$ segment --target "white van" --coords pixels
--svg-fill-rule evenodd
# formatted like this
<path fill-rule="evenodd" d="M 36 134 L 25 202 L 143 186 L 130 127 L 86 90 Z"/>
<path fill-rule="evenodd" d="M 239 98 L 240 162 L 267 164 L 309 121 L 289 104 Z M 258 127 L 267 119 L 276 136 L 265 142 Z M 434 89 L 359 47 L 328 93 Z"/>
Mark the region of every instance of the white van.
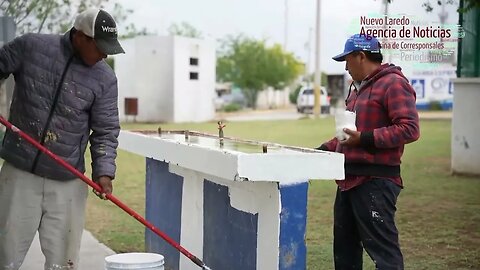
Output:
<path fill-rule="evenodd" d="M 314 91 L 312 87 L 302 87 L 298 94 L 297 101 L 297 111 L 300 113 L 312 113 L 314 104 Z M 320 103 L 321 113 L 324 114 L 329 114 L 330 110 L 330 98 L 327 93 L 326 87 L 321 87 Z"/>

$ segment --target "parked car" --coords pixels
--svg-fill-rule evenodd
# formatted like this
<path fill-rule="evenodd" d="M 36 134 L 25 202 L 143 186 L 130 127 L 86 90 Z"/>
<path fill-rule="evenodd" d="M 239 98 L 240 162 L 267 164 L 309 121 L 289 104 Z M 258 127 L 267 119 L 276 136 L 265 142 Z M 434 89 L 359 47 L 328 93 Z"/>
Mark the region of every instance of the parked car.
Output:
<path fill-rule="evenodd" d="M 302 87 L 299 92 L 297 98 L 297 111 L 300 113 L 312 113 L 314 105 L 314 90 L 310 87 Z M 321 87 L 320 103 L 321 113 L 324 114 L 328 114 L 330 111 L 330 98 L 325 87 Z"/>
<path fill-rule="evenodd" d="M 230 92 L 232 93 L 222 95 L 219 97 L 215 98 L 214 102 L 216 110 L 221 110 L 225 108 L 226 106 L 231 105 L 235 105 L 240 109 L 247 107 L 247 101 L 245 95 L 239 90 L 235 91 Z"/>
<path fill-rule="evenodd" d="M 223 95 L 221 98 L 224 100 L 225 104 L 237 104 L 241 106 L 243 108 L 247 106 L 247 101 L 245 95 L 240 91 L 233 91 L 229 94 Z"/>

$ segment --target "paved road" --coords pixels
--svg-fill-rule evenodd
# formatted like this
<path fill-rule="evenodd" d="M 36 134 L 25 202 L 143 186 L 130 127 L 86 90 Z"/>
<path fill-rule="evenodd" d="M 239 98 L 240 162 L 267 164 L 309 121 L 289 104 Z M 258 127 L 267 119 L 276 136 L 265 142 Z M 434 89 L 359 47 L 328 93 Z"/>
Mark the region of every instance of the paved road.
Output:
<path fill-rule="evenodd" d="M 238 112 L 228 113 L 218 113 L 216 117 L 217 120 L 236 121 L 256 121 L 279 120 L 295 120 L 300 119 L 306 117 L 313 117 L 313 114 L 301 114 L 297 112 L 295 108 L 287 108 L 289 109 L 267 110 L 259 110 L 255 111 L 251 110 L 247 110 Z M 420 111 L 419 115 L 421 119 L 439 119 L 437 120 L 452 119 L 452 111 L 438 111 L 428 112 Z M 322 117 L 333 117 L 333 111 L 332 114 L 327 116 L 323 115 Z"/>
<path fill-rule="evenodd" d="M 115 254 L 112 250 L 107 247 L 94 238 L 90 232 L 84 231 L 82 238 L 79 267 L 77 270 L 104 270 L 105 268 L 104 263 L 105 257 L 110 255 Z M 28 252 L 23 265 L 19 270 L 39 270 L 44 269 L 43 267 L 45 260 L 41 250 L 38 238 L 38 234 L 34 240 Z"/>
<path fill-rule="evenodd" d="M 229 113 L 221 113 L 217 114 L 217 119 L 221 120 L 232 121 L 245 121 L 280 120 L 294 120 L 299 119 L 307 115 L 297 113 L 295 109 L 286 110 L 284 109 L 282 110 L 262 110 L 254 111 L 248 110 L 239 112 Z"/>

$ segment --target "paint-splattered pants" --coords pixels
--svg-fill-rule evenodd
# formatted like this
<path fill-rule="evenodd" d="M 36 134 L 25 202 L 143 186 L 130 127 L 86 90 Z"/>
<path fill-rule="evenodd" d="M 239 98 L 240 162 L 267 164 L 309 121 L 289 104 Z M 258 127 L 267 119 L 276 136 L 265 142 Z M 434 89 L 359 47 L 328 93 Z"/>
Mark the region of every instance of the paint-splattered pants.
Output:
<path fill-rule="evenodd" d="M 404 270 L 403 257 L 400 248 L 398 238 L 398 232 L 394 220 L 396 209 L 397 198 L 400 192 L 401 188 L 391 181 L 386 179 L 373 179 L 359 186 L 347 191 L 341 191 L 337 188 L 337 192 L 334 209 L 334 253 L 335 269 L 338 270 L 362 269 L 363 261 L 363 247 L 376 264 L 376 269 L 383 270 Z"/>
<path fill-rule="evenodd" d="M 46 258 L 45 269 L 54 270 L 76 269 L 84 223 L 84 216 L 87 193 L 87 185 L 80 180 L 62 181 L 57 181 L 40 177 L 18 169 L 7 163 L 3 163 L 0 174 L 0 270 L 17 270 L 21 265 L 36 233 L 38 230 L 42 251 Z M 37 269 L 42 269 L 39 265 Z"/>

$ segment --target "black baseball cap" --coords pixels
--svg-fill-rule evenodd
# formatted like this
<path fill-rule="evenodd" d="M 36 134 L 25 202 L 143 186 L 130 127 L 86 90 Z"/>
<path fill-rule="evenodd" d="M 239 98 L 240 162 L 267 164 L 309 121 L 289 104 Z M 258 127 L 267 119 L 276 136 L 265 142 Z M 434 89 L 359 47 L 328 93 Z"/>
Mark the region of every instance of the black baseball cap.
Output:
<path fill-rule="evenodd" d="M 73 27 L 77 30 L 94 39 L 99 49 L 104 53 L 108 55 L 113 55 L 123 53 L 125 53 L 118 40 L 118 37 L 116 24 L 112 16 L 105 11 L 97 8 L 89 8 L 78 15 L 75 20 Z"/>

